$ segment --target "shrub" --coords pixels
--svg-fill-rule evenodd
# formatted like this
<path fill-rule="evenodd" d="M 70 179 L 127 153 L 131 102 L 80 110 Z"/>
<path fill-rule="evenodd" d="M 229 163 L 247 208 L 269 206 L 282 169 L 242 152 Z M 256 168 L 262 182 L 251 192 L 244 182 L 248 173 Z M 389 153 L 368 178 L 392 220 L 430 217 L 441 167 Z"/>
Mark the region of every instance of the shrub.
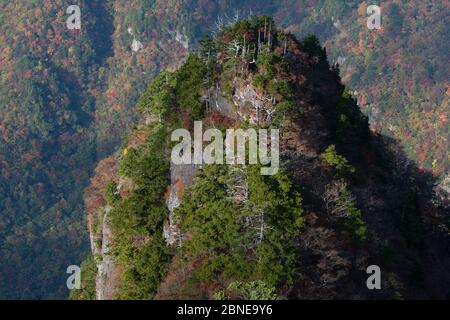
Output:
<path fill-rule="evenodd" d="M 214 294 L 214 299 L 217 300 L 275 300 L 279 299 L 275 288 L 268 285 L 264 281 L 259 281 L 243 282 L 237 281 L 231 283 L 226 290 L 220 291 Z"/>
<path fill-rule="evenodd" d="M 114 205 L 120 198 L 120 197 L 117 190 L 117 183 L 113 181 L 109 181 L 105 189 L 104 195 L 105 199 L 110 206 L 114 206 Z"/>
<path fill-rule="evenodd" d="M 356 171 L 354 167 L 350 165 L 348 161 L 345 157 L 338 154 L 337 154 L 336 150 L 335 145 L 331 145 L 326 148 L 326 150 L 320 156 L 327 164 L 335 168 L 338 172 L 340 176 L 343 176 L 350 173 L 354 173 Z"/>

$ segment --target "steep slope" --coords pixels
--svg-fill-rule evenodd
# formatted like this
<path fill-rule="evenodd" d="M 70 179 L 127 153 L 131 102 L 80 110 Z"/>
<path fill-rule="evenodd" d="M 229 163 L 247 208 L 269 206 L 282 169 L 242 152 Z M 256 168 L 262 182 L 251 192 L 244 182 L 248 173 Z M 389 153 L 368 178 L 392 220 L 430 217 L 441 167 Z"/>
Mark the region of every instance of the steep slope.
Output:
<path fill-rule="evenodd" d="M 201 46 L 178 70 L 161 73 L 138 102 L 141 120 L 115 155 L 102 161 L 85 195 L 92 249 L 97 270 L 95 293 L 92 279 L 84 279 L 82 290 L 73 292 L 73 298 L 84 299 L 95 296 L 99 299 L 206 298 L 344 298 L 448 298 L 448 277 L 444 271 L 450 263 L 443 255 L 449 244 L 448 220 L 443 207 L 433 204 L 427 186 L 433 185 L 433 179 L 412 166 L 404 166 L 404 157 L 394 142 L 370 131 L 367 118 L 359 110 L 355 101 L 340 82 L 339 69 L 329 67 L 326 54 L 314 36 L 307 37 L 300 43 L 291 35 L 278 31 L 270 17 L 253 17 L 222 28 L 215 36 L 202 39 Z M 175 165 L 170 159 L 174 143 L 169 140 L 174 129 L 183 128 L 192 132 L 196 120 L 201 120 L 204 128 L 228 129 L 233 128 L 280 129 L 280 172 L 268 176 L 260 175 L 261 164 L 237 165 Z M 366 288 L 366 268 L 373 264 L 379 265 L 383 271 L 382 290 L 371 291 Z"/>
<path fill-rule="evenodd" d="M 199 37 L 250 13 L 271 14 L 281 27 L 301 38 L 310 33 L 316 34 L 326 46 L 330 61 L 339 61 L 344 83 L 349 85 L 373 128 L 400 141 L 409 158 L 422 167 L 448 179 L 440 182 L 443 198 L 448 194 L 449 145 L 448 138 L 448 64 L 443 63 L 449 50 L 445 37 L 449 27 L 445 22 L 450 6 L 448 1 L 409 1 L 387 0 L 380 4 L 382 11 L 382 31 L 369 31 L 366 26 L 368 2 L 360 1 L 315 1 L 307 0 L 259 1 L 184 0 L 74 1 L 82 10 L 82 31 L 68 31 L 65 25 L 67 4 L 59 0 L 16 2 L 2 0 L 0 4 L 0 21 L 4 31 L 0 38 L 0 66 L 2 86 L 0 94 L 0 242 L 1 246 L 0 297 L 19 298 L 66 297 L 65 268 L 71 264 L 78 264 L 88 249 L 86 232 L 82 220 L 82 192 L 97 160 L 108 156 L 120 143 L 123 135 L 137 118 L 132 108 L 159 70 L 168 67 L 172 70 L 182 64 L 189 50 L 195 47 Z"/>

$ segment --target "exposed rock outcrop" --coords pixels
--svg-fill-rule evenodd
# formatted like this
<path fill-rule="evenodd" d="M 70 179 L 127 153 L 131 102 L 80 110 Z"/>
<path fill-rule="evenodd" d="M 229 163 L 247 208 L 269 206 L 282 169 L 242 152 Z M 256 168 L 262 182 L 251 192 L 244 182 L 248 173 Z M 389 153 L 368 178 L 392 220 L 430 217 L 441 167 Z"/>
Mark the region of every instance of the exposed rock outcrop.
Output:
<path fill-rule="evenodd" d="M 112 157 L 108 157 L 100 162 L 91 181 L 91 186 L 86 190 L 85 199 L 85 204 L 88 215 L 88 225 L 90 236 L 91 248 L 95 261 L 97 269 L 97 273 L 95 281 L 96 285 L 96 300 L 108 300 L 113 299 L 118 282 L 118 272 L 113 257 L 110 253 L 110 248 L 112 240 L 112 233 L 109 221 L 109 213 L 111 209 L 107 204 L 103 194 L 106 184 L 117 176 L 117 165 L 116 160 Z"/>
<path fill-rule="evenodd" d="M 171 184 L 167 192 L 167 199 L 166 201 L 169 212 L 168 220 L 166 222 L 164 226 L 164 236 L 167 243 L 171 246 L 181 242 L 181 235 L 177 226 L 177 222 L 174 215 L 174 209 L 180 205 L 185 189 L 190 187 L 193 178 L 199 167 L 195 165 L 176 165 L 172 163 L 170 168 Z"/>
<path fill-rule="evenodd" d="M 118 281 L 118 273 L 114 261 L 114 259 L 110 251 L 110 246 L 112 239 L 112 232 L 110 227 L 109 218 L 110 206 L 105 206 L 102 227 L 102 239 L 100 257 L 96 260 L 97 264 L 96 291 L 96 300 L 109 300 L 113 299 Z"/>

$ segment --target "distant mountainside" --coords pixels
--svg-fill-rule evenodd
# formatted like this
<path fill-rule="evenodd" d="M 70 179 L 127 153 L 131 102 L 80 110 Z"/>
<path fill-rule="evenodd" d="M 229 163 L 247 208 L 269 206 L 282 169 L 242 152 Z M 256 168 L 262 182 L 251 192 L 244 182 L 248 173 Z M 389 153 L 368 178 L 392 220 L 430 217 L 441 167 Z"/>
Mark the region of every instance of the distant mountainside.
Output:
<path fill-rule="evenodd" d="M 67 30 L 66 23 L 65 7 L 60 1 L 0 1 L 0 18 L 2 29 L 0 37 L 0 68 L 1 72 L 0 111 L 0 298 L 55 298 L 64 296 L 65 268 L 79 260 L 88 247 L 87 236 L 83 223 L 83 209 L 80 200 L 89 177 L 88 168 L 93 168 L 96 161 L 95 135 L 89 129 L 94 120 L 95 106 L 95 91 L 99 82 L 96 75 L 107 57 L 109 44 L 108 25 L 102 17 L 107 12 L 103 4 L 95 4 L 90 1 L 82 2 L 86 12 L 82 30 Z"/>
<path fill-rule="evenodd" d="M 198 47 L 198 39 L 205 34 L 215 33 L 220 26 L 251 14 L 270 14 L 281 28 L 301 38 L 313 33 L 325 44 L 330 62 L 339 62 L 343 82 L 348 85 L 374 129 L 399 141 L 408 157 L 423 170 L 430 170 L 444 178 L 448 173 L 449 166 L 448 87 L 448 66 L 445 62 L 449 48 L 445 36 L 449 31 L 445 22 L 450 6 L 449 1 L 382 1 L 382 30 L 373 32 L 366 28 L 366 3 L 362 1 L 253 1 L 186 0 L 74 1 L 82 10 L 82 30 L 68 30 L 66 26 L 68 5 L 58 0 L 13 2 L 0 0 L 0 20 L 3 31 L 0 37 L 0 69 L 1 73 L 0 110 L 0 298 L 59 298 L 68 296 L 65 284 L 67 266 L 79 263 L 88 251 L 88 237 L 83 219 L 83 193 L 98 160 L 107 157 L 121 144 L 123 135 L 138 120 L 133 108 L 153 78 L 163 69 L 174 70 L 183 64 L 189 52 Z M 441 182 L 442 190 L 449 190 L 448 179 Z"/>
<path fill-rule="evenodd" d="M 331 67 L 317 38 L 309 35 L 301 43 L 292 35 L 277 30 L 273 20 L 266 16 L 254 16 L 220 28 L 214 37 L 201 38 L 201 46 L 177 70 L 161 72 L 136 104 L 141 120 L 115 154 L 101 161 L 86 193 L 85 203 L 93 255 L 83 263 L 82 289 L 71 292 L 74 299 L 255 299 L 375 299 L 448 298 L 450 279 L 445 271 L 449 266 L 450 260 L 445 254 L 450 244 L 449 226 L 444 207 L 433 202 L 425 186 L 434 184 L 434 178 L 413 166 L 404 166 L 405 158 L 395 142 L 369 130 L 368 118 L 361 113 L 356 102 L 340 81 L 339 69 Z M 280 170 L 273 175 L 261 175 L 262 164 L 175 164 L 173 158 L 171 136 L 175 129 L 184 128 L 193 135 L 200 120 L 204 130 L 214 128 L 219 134 L 230 129 L 280 129 Z M 383 270 L 382 290 L 368 290 L 366 286 L 366 268 L 375 264 Z M 277 144 L 272 135 L 271 150 Z M 190 144 L 182 153 L 190 152 Z"/>

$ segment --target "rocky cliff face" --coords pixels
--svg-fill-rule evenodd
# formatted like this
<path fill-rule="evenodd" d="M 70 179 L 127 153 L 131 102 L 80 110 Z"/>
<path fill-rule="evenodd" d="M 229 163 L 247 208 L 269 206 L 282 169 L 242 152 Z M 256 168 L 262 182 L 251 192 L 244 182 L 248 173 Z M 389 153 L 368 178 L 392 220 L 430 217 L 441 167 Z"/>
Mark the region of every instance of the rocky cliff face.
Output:
<path fill-rule="evenodd" d="M 115 288 L 117 284 L 117 271 L 111 251 L 112 234 L 110 226 L 109 213 L 111 208 L 106 202 L 104 195 L 104 191 L 108 182 L 113 178 L 117 176 L 117 162 L 112 158 L 108 158 L 99 163 L 95 175 L 91 180 L 91 186 L 86 190 L 85 199 L 88 217 L 88 227 L 90 236 L 91 250 L 93 255 L 97 270 L 95 281 L 95 297 L 99 300 L 104 300 L 113 299 Z"/>
<path fill-rule="evenodd" d="M 171 184 L 167 191 L 167 199 L 166 201 L 169 212 L 168 218 L 164 225 L 164 236 L 168 245 L 172 246 L 181 245 L 182 238 L 174 215 L 174 211 L 180 204 L 186 189 L 191 186 L 193 178 L 200 167 L 195 165 L 176 165 L 171 162 L 170 171 Z"/>
<path fill-rule="evenodd" d="M 101 243 L 102 243 L 100 252 L 97 250 L 94 251 L 98 260 L 97 267 L 98 273 L 96 279 L 96 300 L 110 300 L 114 298 L 114 294 L 116 290 L 116 286 L 118 282 L 118 273 L 111 250 L 112 234 L 108 215 L 111 209 L 109 206 L 105 206 L 102 224 L 102 236 Z"/>

